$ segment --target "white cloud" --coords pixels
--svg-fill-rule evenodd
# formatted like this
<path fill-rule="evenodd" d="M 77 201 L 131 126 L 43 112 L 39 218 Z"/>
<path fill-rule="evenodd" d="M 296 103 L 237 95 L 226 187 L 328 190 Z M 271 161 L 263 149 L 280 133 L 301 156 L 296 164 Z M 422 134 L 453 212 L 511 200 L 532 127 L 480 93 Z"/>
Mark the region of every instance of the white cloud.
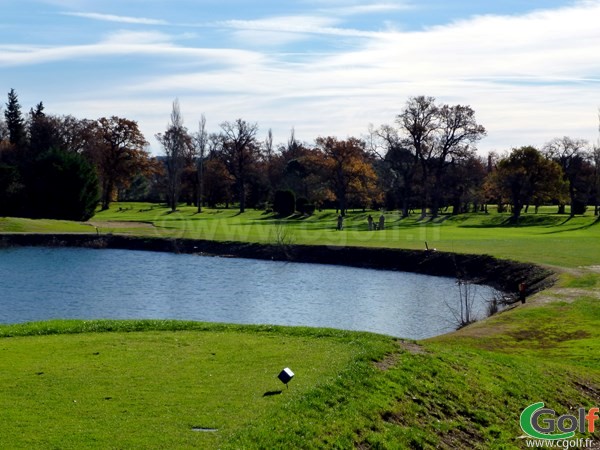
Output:
<path fill-rule="evenodd" d="M 302 123 L 315 132 L 323 133 L 359 134 L 370 123 L 391 122 L 409 96 L 423 94 L 436 96 L 441 102 L 471 104 L 478 114 L 478 119 L 489 129 L 489 137 L 479 145 L 484 148 L 542 143 L 556 135 L 573 134 L 592 139 L 596 133 L 597 81 L 600 76 L 600 60 L 596 57 L 600 44 L 600 31 L 595 20 L 600 14 L 600 2 L 587 2 L 573 7 L 537 12 L 521 16 L 481 16 L 417 32 L 391 31 L 371 34 L 358 48 L 340 53 L 307 58 L 301 63 L 268 60 L 270 65 L 236 66 L 236 70 L 192 73 L 157 79 L 142 88 L 167 90 L 189 85 L 189 95 L 199 95 L 206 89 L 227 96 L 244 92 L 256 108 L 248 110 L 279 120 L 286 116 L 291 125 Z M 321 32 L 337 24 L 312 20 L 309 25 L 293 27 L 289 20 L 285 28 L 299 32 Z M 286 20 L 261 22 L 263 29 L 277 30 Z M 268 98 L 271 115 L 257 109 Z M 258 24 L 254 22 L 239 27 L 251 28 Z"/>
<path fill-rule="evenodd" d="M 600 28 L 596 25 L 600 12 L 600 1 L 587 1 L 570 7 L 515 16 L 480 16 L 419 31 L 407 32 L 390 30 L 379 32 L 344 29 L 341 16 L 300 15 L 220 22 L 214 25 L 233 32 L 237 38 L 261 47 L 263 52 L 178 45 L 177 36 L 151 31 L 144 32 L 118 31 L 91 45 L 51 47 L 0 46 L 0 65 L 5 67 L 43 62 L 124 55 L 166 58 L 179 65 L 166 68 L 160 61 L 155 63 L 161 69 L 158 76 L 151 68 L 137 79 L 115 80 L 116 89 L 88 92 L 84 101 L 69 104 L 94 117 L 115 113 L 137 119 L 148 138 L 164 129 L 173 97 L 179 96 L 186 123 L 192 123 L 203 111 L 216 130 L 219 122 L 240 117 L 274 129 L 276 139 L 285 140 L 291 127 L 295 126 L 300 139 L 311 140 L 319 135 L 334 134 L 344 137 L 364 133 L 368 123 L 391 123 L 411 95 L 435 95 L 440 102 L 470 104 L 476 111 L 478 120 L 488 129 L 488 137 L 481 142 L 480 148 L 501 150 L 527 144 L 539 145 L 556 136 L 569 135 L 595 141 L 597 134 L 598 81 L 600 77 Z M 276 54 L 270 44 L 280 45 L 317 35 L 331 37 L 332 43 L 339 37 L 358 37 L 351 48 L 346 45 L 335 53 Z M 361 8 L 384 8 L 384 3 L 360 4 L 352 2 L 346 11 L 357 11 Z M 320 7 L 343 9 L 347 2 L 319 2 Z M 65 102 L 65 111 L 72 111 Z"/>
<path fill-rule="evenodd" d="M 112 22 L 133 24 L 152 25 L 165 25 L 169 24 L 166 21 L 162 20 L 140 17 L 135 17 L 123 16 L 108 14 L 95 13 L 77 12 L 64 12 L 63 15 L 85 18 L 94 20 Z"/>
<path fill-rule="evenodd" d="M 307 39 L 317 35 L 328 36 L 371 38 L 377 35 L 377 32 L 367 31 L 338 27 L 340 20 L 334 17 L 297 15 L 299 16 L 284 16 L 255 20 L 231 20 L 219 22 L 217 26 L 234 30 L 236 36 L 240 42 L 249 43 L 256 45 L 282 45 L 301 40 Z"/>
<path fill-rule="evenodd" d="M 118 30 L 120 31 L 113 32 L 106 36 L 98 46 L 98 47 L 103 46 L 108 47 L 116 45 L 132 45 L 147 46 L 157 44 L 170 44 L 173 40 L 171 36 L 165 33 L 150 31 L 141 32 L 126 30 Z"/>
<path fill-rule="evenodd" d="M 369 14 L 376 14 L 386 12 L 398 11 L 416 9 L 414 4 L 407 2 L 398 2 L 394 3 L 388 3 L 356 4 L 354 5 L 345 3 L 337 3 L 336 7 L 323 9 L 323 12 L 333 14 L 345 16 Z"/>
<path fill-rule="evenodd" d="M 89 61 L 95 58 L 128 55 L 135 57 L 153 56 L 174 59 L 182 61 L 192 61 L 196 64 L 220 64 L 224 65 L 239 64 L 253 64 L 264 59 L 259 53 L 237 49 L 223 49 L 190 47 L 178 46 L 174 44 L 176 37 L 159 32 L 145 31 L 141 32 L 124 30 L 120 30 L 106 35 L 99 43 L 84 45 L 46 46 L 12 45 L 0 45 L 0 67 L 10 67 L 69 61 L 84 58 Z"/>

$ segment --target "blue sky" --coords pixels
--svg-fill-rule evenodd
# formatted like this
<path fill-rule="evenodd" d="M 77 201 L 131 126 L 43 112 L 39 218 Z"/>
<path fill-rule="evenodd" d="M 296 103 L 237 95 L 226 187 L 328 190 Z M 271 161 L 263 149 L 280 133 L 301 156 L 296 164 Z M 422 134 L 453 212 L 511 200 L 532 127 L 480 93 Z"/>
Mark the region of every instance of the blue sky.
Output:
<path fill-rule="evenodd" d="M 15 88 L 25 111 L 43 100 L 47 112 L 89 118 L 116 115 L 136 120 L 157 155 L 161 151 L 153 136 L 167 127 L 172 101 L 178 97 L 186 125 L 194 132 L 201 114 L 206 114 L 208 130 L 217 131 L 221 122 L 241 118 L 259 124 L 261 137 L 272 127 L 276 142 L 285 142 L 293 126 L 298 139 L 312 143 L 319 135 L 358 136 L 367 134 L 369 125 L 391 124 L 410 96 L 430 95 L 445 103 L 471 105 L 489 134 L 479 145 L 480 151 L 504 151 L 520 145 L 542 145 L 553 138 L 566 135 L 597 142 L 600 99 L 600 0 L 526 0 L 480 1 L 424 0 L 376 1 L 304 0 L 293 2 L 270 1 L 112 0 L 0 0 L 0 91 Z"/>

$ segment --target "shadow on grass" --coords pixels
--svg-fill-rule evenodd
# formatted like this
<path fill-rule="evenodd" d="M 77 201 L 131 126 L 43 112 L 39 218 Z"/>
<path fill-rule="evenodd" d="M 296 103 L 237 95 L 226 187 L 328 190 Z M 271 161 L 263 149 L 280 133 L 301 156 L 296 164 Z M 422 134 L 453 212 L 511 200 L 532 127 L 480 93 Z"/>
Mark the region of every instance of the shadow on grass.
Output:
<path fill-rule="evenodd" d="M 263 397 L 268 397 L 282 394 L 283 391 L 282 390 L 279 390 L 275 391 L 268 391 L 263 394 Z"/>
<path fill-rule="evenodd" d="M 567 222 L 559 223 L 562 217 L 538 215 L 521 215 L 518 219 L 511 216 L 503 216 L 491 217 L 484 221 L 478 224 L 458 225 L 462 228 L 512 228 L 535 227 L 545 226 L 546 227 L 553 227 L 562 225 Z"/>
<path fill-rule="evenodd" d="M 564 221 L 557 225 L 561 226 L 567 224 L 569 222 L 573 219 L 573 216 L 569 215 Z"/>
<path fill-rule="evenodd" d="M 277 223 L 288 221 L 294 221 L 305 220 L 308 218 L 313 217 L 311 216 L 297 213 L 287 216 L 282 215 L 275 213 L 262 213 L 267 216 L 255 219 L 253 220 Z"/>
<path fill-rule="evenodd" d="M 600 216 L 593 221 L 593 222 L 577 227 L 560 230 L 549 231 L 543 234 L 558 234 L 566 232 L 570 232 L 574 231 L 585 230 L 589 229 L 599 224 L 600 222 Z M 565 224 L 573 218 L 571 216 L 568 220 L 564 221 L 561 225 Z"/>

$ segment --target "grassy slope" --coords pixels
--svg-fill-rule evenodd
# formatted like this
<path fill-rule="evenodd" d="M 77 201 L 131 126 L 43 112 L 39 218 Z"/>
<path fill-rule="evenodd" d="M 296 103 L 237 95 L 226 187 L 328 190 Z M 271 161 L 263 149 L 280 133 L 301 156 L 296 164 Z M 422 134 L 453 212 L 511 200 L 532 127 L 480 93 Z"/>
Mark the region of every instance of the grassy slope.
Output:
<path fill-rule="evenodd" d="M 519 413 L 530 404 L 542 400 L 561 415 L 578 406 L 600 406 L 600 363 L 596 357 L 600 348 L 600 276 L 595 269 L 576 269 L 562 273 L 559 286 L 529 299 L 527 305 L 517 307 L 461 331 L 408 346 L 387 338 L 349 333 L 314 340 L 315 332 L 278 329 L 267 336 L 294 335 L 301 340 L 294 364 L 302 365 L 306 359 L 315 358 L 309 365 L 316 377 L 305 381 L 304 373 L 293 381 L 290 393 L 252 400 L 250 419 L 238 419 L 229 411 L 222 411 L 223 431 L 209 437 L 187 432 L 191 426 L 213 426 L 190 418 L 198 404 L 185 399 L 182 407 L 166 411 L 150 395 L 143 404 L 141 420 L 166 421 L 180 413 L 162 432 L 170 439 L 180 439 L 183 446 L 195 439 L 216 439 L 205 443 L 234 448 L 274 447 L 451 448 L 524 448 L 518 423 Z M 354 213 L 346 222 L 346 232 L 334 232 L 335 214 L 326 212 L 312 218 L 286 221 L 286 229 L 296 242 L 359 245 L 385 245 L 422 249 L 424 240 L 443 250 L 484 253 L 565 267 L 597 265 L 599 227 L 592 216 L 566 219 L 546 212 L 525 217 L 522 227 L 502 226 L 502 215 L 471 215 L 449 218 L 440 224 L 419 224 L 415 219 L 403 220 L 388 215 L 388 231 L 368 233 L 364 213 Z M 256 211 L 237 216 L 234 211 L 210 211 L 199 216 L 184 207 L 180 213 L 166 214 L 166 210 L 141 204 L 118 207 L 93 218 L 101 232 L 114 231 L 151 235 L 175 234 L 188 237 L 273 242 L 280 221 Z M 202 357 L 173 343 L 174 335 L 167 331 L 163 339 L 150 332 L 147 339 L 128 334 L 126 342 L 135 336 L 135 346 L 169 346 L 169 354 L 180 361 Z M 247 390 L 257 393 L 255 376 L 233 396 L 214 385 L 206 402 L 216 404 L 223 398 L 248 399 Z M 16 372 L 43 390 L 45 375 L 35 376 L 35 366 Z M 85 339 L 105 339 L 106 347 L 119 347 L 107 341 L 124 342 L 122 333 L 85 335 Z M 237 368 L 238 347 L 231 345 L 231 363 L 222 367 L 223 376 Z M 212 332 L 187 331 L 186 338 L 192 344 L 211 337 Z M 239 338 L 241 326 L 219 330 L 222 339 Z M 179 387 L 194 382 L 185 371 L 172 382 Z M 81 352 L 78 367 L 89 371 L 90 354 Z M 149 374 L 159 370 L 151 358 L 142 358 Z M 115 403 L 101 399 L 108 394 L 94 393 L 97 407 Z M 149 447 L 159 447 L 161 439 L 143 434 Z M 112 428 L 101 427 L 87 439 L 97 439 Z M 339 352 L 338 358 L 324 364 L 318 355 L 328 361 L 327 351 Z M 129 359 L 116 359 L 107 367 L 122 368 Z M 55 429 L 54 437 L 64 446 L 68 446 L 64 434 Z M 248 361 L 249 372 L 256 371 L 257 361 Z M 0 340 L 2 354 L 10 341 Z M 36 352 L 19 351 L 19 359 Z M 81 427 L 84 416 L 70 425 Z M 210 362 L 199 360 L 198 371 Z M 133 367 L 127 374 L 147 371 Z M 19 389 L 20 395 L 27 398 L 28 389 Z M 77 384 L 90 374 L 72 379 Z M 56 408 L 59 397 L 48 400 Z M 6 413 L 0 413 L 2 425 L 6 423 Z M 147 222 L 139 226 L 126 221 Z M 42 338 L 32 337 L 29 345 Z M 148 389 L 148 395 L 161 389 Z M 62 387 L 55 395 L 66 392 Z"/>

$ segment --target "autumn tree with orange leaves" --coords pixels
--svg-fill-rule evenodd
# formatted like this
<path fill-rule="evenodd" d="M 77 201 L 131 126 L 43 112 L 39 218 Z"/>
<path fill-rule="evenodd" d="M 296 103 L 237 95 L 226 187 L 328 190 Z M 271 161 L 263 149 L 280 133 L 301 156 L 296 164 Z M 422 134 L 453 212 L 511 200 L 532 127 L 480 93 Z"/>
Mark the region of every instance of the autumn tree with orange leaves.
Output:
<path fill-rule="evenodd" d="M 99 119 L 95 125 L 95 144 L 89 148 L 90 158 L 95 163 L 100 181 L 102 210 L 108 209 L 117 188 L 127 186 L 137 173 L 144 171 L 149 165 L 149 153 L 145 150 L 148 144 L 138 127 L 137 122 L 114 116 Z"/>
<path fill-rule="evenodd" d="M 316 141 L 316 150 L 312 155 L 312 164 L 318 168 L 324 175 L 328 187 L 334 196 L 341 214 L 345 213 L 350 202 L 364 206 L 371 201 L 376 201 L 382 198 L 377 188 L 377 176 L 371 162 L 371 158 L 365 149 L 365 143 L 359 139 L 352 137 L 345 140 L 339 140 L 334 137 L 318 137 Z"/>

